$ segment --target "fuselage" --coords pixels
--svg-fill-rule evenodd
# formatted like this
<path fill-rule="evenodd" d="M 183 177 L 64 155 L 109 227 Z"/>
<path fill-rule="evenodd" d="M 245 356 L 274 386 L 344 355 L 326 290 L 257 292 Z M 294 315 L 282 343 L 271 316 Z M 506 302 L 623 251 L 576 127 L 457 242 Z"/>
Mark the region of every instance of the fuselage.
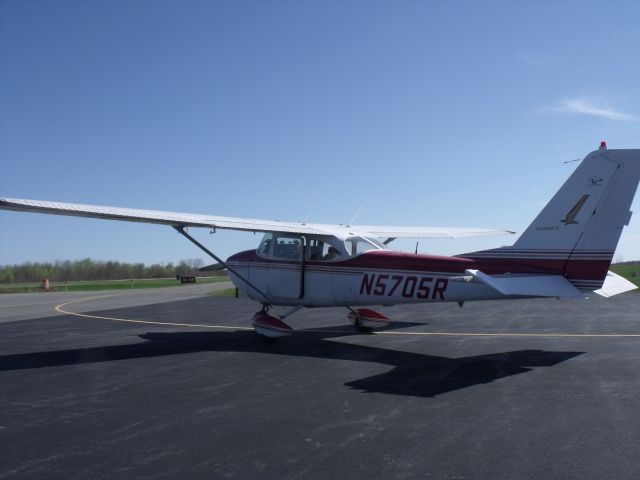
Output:
<path fill-rule="evenodd" d="M 272 305 L 300 305 L 309 307 L 384 305 L 425 302 L 464 301 L 509 298 L 465 273 L 469 269 L 477 269 L 492 275 L 509 274 L 562 274 L 564 262 L 550 258 L 474 258 L 470 256 L 437 256 L 405 253 L 388 250 L 371 250 L 349 258 L 332 261 L 295 260 L 291 261 L 264 257 L 256 250 L 249 250 L 232 255 L 226 262 L 241 276 L 229 273 L 236 287 L 252 299 Z M 594 267 L 607 270 L 608 262 L 602 262 Z M 254 290 L 240 276 L 247 280 L 263 293 Z M 594 268 L 593 262 L 589 260 L 590 269 Z"/>

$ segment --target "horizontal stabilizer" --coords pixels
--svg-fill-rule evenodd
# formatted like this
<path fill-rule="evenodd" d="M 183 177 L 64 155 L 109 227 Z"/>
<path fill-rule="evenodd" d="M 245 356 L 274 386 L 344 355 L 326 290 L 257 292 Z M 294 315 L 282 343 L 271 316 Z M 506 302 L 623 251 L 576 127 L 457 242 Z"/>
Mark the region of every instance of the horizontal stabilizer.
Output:
<path fill-rule="evenodd" d="M 465 272 L 481 282 L 491 287 L 497 291 L 505 295 L 521 296 L 554 297 L 584 298 L 583 294 L 572 285 L 567 279 L 560 275 L 519 275 L 507 274 L 491 276 L 477 270 L 468 269 Z"/>
<path fill-rule="evenodd" d="M 608 271 L 602 287 L 594 292 L 604 297 L 609 297 L 639 288 L 637 286 L 623 277 L 613 272 Z"/>

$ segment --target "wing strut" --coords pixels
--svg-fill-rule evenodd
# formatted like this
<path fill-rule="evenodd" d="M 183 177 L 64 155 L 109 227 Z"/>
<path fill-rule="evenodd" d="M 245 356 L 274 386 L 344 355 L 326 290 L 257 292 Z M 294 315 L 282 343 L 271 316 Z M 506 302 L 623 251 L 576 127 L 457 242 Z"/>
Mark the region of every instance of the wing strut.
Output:
<path fill-rule="evenodd" d="M 265 293 L 254 285 L 247 279 L 232 268 L 225 262 L 208 249 L 185 231 L 183 226 L 179 226 L 173 225 L 172 227 L 179 233 L 184 236 L 202 250 L 222 265 L 228 270 L 234 274 L 256 291 L 266 299 L 270 298 Z"/>

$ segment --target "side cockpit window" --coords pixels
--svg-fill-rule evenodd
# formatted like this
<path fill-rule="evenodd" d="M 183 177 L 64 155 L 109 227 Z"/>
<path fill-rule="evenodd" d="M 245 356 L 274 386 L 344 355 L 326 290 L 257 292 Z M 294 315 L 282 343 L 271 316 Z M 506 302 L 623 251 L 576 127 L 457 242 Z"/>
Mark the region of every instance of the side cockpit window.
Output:
<path fill-rule="evenodd" d="M 283 234 L 266 233 L 263 238 L 257 250 L 258 255 L 268 258 L 287 260 L 301 260 L 302 256 L 302 247 L 303 243 L 301 237 L 292 235 Z"/>
<path fill-rule="evenodd" d="M 307 250 L 307 260 L 314 261 L 330 261 L 339 259 L 344 256 L 339 249 L 339 242 L 334 239 L 322 237 L 323 238 L 313 238 L 309 239 Z"/>
<path fill-rule="evenodd" d="M 303 250 L 307 261 L 321 261 L 325 262 L 341 260 L 358 255 L 370 250 L 386 249 L 387 248 L 376 239 L 367 237 L 352 236 L 344 240 L 331 236 L 311 236 L 307 237 L 291 234 L 266 233 L 257 249 L 257 253 L 263 257 L 284 260 L 302 260 Z"/>
<path fill-rule="evenodd" d="M 298 260 L 302 259 L 302 243 L 301 238 L 290 236 L 276 236 L 273 248 L 273 257 L 277 259 Z"/>

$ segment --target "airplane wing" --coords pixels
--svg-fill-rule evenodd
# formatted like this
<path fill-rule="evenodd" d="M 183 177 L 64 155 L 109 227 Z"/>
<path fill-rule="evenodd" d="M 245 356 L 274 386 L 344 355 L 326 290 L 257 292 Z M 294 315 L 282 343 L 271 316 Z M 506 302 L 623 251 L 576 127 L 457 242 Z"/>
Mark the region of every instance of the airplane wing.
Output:
<path fill-rule="evenodd" d="M 475 236 L 511 234 L 515 232 L 500 230 L 435 227 L 398 227 L 352 226 L 318 224 L 217 216 L 103 206 L 23 199 L 0 198 L 0 209 L 62 215 L 147 223 L 186 227 L 201 227 L 213 229 L 225 229 L 256 232 L 278 232 L 298 234 L 340 235 L 344 236 L 350 233 L 377 237 L 410 238 L 454 238 Z"/>
<path fill-rule="evenodd" d="M 168 225 L 173 226 L 215 228 L 247 231 L 280 232 L 307 234 L 321 234 L 325 232 L 301 223 L 285 222 L 255 219 L 204 215 L 198 214 L 171 212 L 103 206 L 22 199 L 0 198 L 0 209 L 72 216 Z"/>

